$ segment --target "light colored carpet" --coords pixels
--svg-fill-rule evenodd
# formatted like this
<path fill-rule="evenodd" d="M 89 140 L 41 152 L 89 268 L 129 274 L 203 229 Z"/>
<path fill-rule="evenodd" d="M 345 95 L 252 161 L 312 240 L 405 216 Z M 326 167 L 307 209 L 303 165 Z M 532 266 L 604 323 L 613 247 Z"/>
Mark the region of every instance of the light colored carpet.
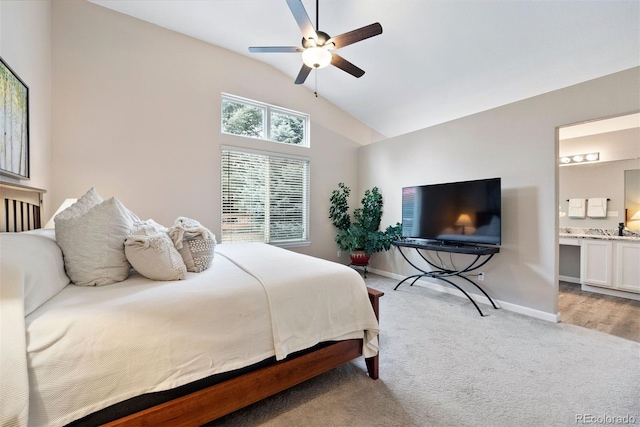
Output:
<path fill-rule="evenodd" d="M 386 292 L 381 301 L 381 350 L 380 379 L 375 381 L 368 378 L 363 360 L 357 360 L 210 424 L 214 426 L 546 426 L 580 425 L 576 417 L 631 417 L 632 425 L 640 425 L 640 343 L 568 324 L 554 324 L 482 305 L 488 316 L 482 319 L 468 300 L 432 291 L 423 287 L 403 285 L 398 291 L 392 291 L 397 281 L 370 274 L 366 285 Z"/>

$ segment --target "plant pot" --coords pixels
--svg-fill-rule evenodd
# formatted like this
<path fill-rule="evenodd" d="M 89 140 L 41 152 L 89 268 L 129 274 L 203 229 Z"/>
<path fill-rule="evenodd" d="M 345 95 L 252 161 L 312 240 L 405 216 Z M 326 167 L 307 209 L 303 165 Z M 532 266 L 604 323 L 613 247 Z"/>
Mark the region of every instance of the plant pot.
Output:
<path fill-rule="evenodd" d="M 356 265 L 368 265 L 369 260 L 371 255 L 366 253 L 363 251 L 354 251 L 350 253 L 351 264 Z"/>

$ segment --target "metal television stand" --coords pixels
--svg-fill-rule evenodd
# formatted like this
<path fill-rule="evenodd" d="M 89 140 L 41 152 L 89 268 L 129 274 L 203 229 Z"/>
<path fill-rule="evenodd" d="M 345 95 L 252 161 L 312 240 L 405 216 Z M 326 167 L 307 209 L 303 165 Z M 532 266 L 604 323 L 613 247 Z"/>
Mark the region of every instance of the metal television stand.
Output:
<path fill-rule="evenodd" d="M 480 246 L 434 241 L 418 242 L 411 240 L 401 240 L 391 243 L 397 247 L 404 259 L 414 268 L 420 273 L 408 276 L 398 283 L 394 289 L 397 290 L 400 285 L 407 281 L 412 279 L 410 287 L 422 277 L 426 277 L 441 280 L 453 286 L 462 292 L 473 304 L 481 316 L 485 316 L 479 306 L 467 292 L 451 280 L 455 277 L 461 278 L 474 286 L 482 292 L 491 303 L 494 309 L 499 309 L 492 299 L 480 286 L 465 275 L 485 265 L 500 250 L 498 247 Z M 451 269 L 437 265 L 424 254 L 423 251 L 442 252 L 475 255 L 471 262 L 463 268 L 452 267 Z M 401 248 L 413 248 L 426 263 L 434 269 L 428 271 L 415 265 L 406 255 Z"/>

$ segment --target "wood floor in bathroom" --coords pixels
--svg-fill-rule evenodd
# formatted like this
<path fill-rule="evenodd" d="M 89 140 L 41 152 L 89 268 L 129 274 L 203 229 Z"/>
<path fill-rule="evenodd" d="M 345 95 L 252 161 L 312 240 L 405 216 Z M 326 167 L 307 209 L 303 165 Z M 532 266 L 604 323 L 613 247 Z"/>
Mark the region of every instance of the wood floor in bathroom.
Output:
<path fill-rule="evenodd" d="M 558 303 L 562 322 L 581 326 L 597 330 L 631 340 L 640 342 L 640 301 L 633 300 L 594 293 L 581 290 L 580 285 L 561 281 L 559 285 L 559 296 Z"/>

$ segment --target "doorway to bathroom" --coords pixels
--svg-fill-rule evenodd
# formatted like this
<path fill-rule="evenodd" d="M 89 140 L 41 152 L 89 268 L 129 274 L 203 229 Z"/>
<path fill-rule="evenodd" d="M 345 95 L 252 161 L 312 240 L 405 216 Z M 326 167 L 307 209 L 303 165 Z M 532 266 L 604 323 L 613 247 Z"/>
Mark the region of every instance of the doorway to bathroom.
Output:
<path fill-rule="evenodd" d="M 640 209 L 640 113 L 560 127 L 558 131 L 559 169 L 558 175 L 559 253 L 559 273 L 558 308 L 562 322 L 574 324 L 640 342 L 640 264 L 640 212 L 634 217 Z M 591 210 L 590 202 L 604 203 L 599 211 Z M 638 289 L 628 285 L 629 279 L 638 283 Z"/>

